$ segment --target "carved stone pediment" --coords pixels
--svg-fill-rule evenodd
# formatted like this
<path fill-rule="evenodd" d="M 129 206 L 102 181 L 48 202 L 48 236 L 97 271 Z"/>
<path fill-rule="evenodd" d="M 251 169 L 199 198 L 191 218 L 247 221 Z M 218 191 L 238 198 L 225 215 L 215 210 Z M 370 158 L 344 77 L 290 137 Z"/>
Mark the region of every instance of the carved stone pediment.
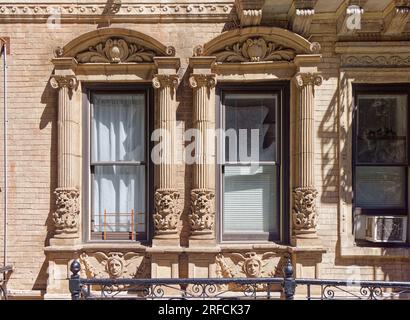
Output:
<path fill-rule="evenodd" d="M 245 41 L 236 43 L 230 46 L 226 46 L 223 50 L 214 53 L 217 62 L 249 62 L 272 61 L 292 61 L 296 55 L 295 51 L 291 48 L 287 48 L 270 41 L 266 41 L 263 37 L 255 37 L 253 38 L 249 38 Z"/>
<path fill-rule="evenodd" d="M 145 256 L 146 255 L 133 252 L 121 253 L 123 252 L 111 252 L 107 253 L 101 252 L 89 253 L 84 252 L 80 254 L 81 276 L 87 278 L 109 278 L 113 279 L 126 278 L 145 278 L 149 277 L 150 270 L 148 260 Z"/>
<path fill-rule="evenodd" d="M 96 45 L 90 47 L 86 50 L 77 54 L 75 57 L 79 63 L 129 63 L 134 62 L 139 63 L 148 62 L 152 62 L 155 55 L 155 52 L 141 45 L 134 43 L 130 43 L 121 38 L 108 38 L 105 42 L 101 42 Z"/>

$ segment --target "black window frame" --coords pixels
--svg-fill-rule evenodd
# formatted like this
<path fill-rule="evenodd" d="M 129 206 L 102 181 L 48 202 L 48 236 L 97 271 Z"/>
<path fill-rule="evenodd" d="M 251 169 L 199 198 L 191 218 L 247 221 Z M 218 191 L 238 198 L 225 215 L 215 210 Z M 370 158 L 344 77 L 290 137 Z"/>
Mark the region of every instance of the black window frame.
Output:
<path fill-rule="evenodd" d="M 83 154 L 82 165 L 82 172 L 83 176 L 82 183 L 83 196 L 82 203 L 83 215 L 82 219 L 83 227 L 83 238 L 84 242 L 96 243 L 113 243 L 120 242 L 149 244 L 153 233 L 152 211 L 154 207 L 153 199 L 154 177 L 154 167 L 150 157 L 150 153 L 153 147 L 153 143 L 150 138 L 154 127 L 154 94 L 152 86 L 148 83 L 134 84 L 129 83 L 125 84 L 82 83 L 82 119 L 82 150 Z M 125 234 L 117 239 L 108 239 L 104 240 L 101 234 L 101 239 L 92 236 L 91 230 L 92 196 L 91 130 L 91 110 L 92 106 L 91 97 L 93 93 L 114 94 L 132 94 L 141 93 L 145 94 L 146 101 L 145 106 L 145 134 L 145 160 L 144 162 L 146 167 L 145 178 L 146 193 L 145 208 L 146 213 L 145 220 L 145 233 L 137 233 L 134 240 L 126 239 Z"/>
<path fill-rule="evenodd" d="M 406 217 L 409 225 L 409 182 L 410 175 L 409 171 L 410 167 L 410 85 L 401 83 L 380 83 L 374 84 L 366 83 L 352 84 L 352 100 L 353 104 L 352 125 L 352 195 L 352 231 L 355 232 L 355 222 L 360 215 L 365 216 L 391 216 Z M 402 163 L 359 163 L 357 157 L 358 153 L 358 149 L 357 137 L 359 121 L 358 112 L 359 112 L 358 99 L 359 95 L 366 95 L 369 94 L 387 94 L 407 95 L 407 126 L 406 157 L 406 161 Z M 405 168 L 405 189 L 404 193 L 405 197 L 405 208 L 361 208 L 356 206 L 356 167 L 401 167 Z M 407 242 L 401 243 L 396 243 L 372 242 L 362 239 L 355 238 L 356 243 L 361 246 L 384 247 L 407 247 L 410 245 L 409 230 L 407 232 Z"/>
<path fill-rule="evenodd" d="M 279 244 L 290 244 L 290 223 L 291 219 L 290 194 L 290 93 L 290 81 L 270 81 L 268 82 L 240 83 L 219 83 L 216 89 L 216 121 L 218 128 L 224 128 L 223 117 L 223 96 L 227 93 L 278 93 L 278 106 L 277 117 L 278 126 L 277 131 L 280 137 L 277 141 L 278 146 L 277 151 L 277 161 L 280 165 L 280 169 L 277 175 L 279 179 L 277 194 L 279 213 L 279 238 L 275 238 L 271 232 L 263 236 L 253 233 L 243 233 L 236 235 L 232 235 L 224 234 L 222 229 L 223 213 L 223 170 L 224 165 L 219 162 L 216 166 L 216 189 L 217 193 L 216 210 L 217 211 L 216 220 L 217 238 L 220 243 L 260 243 L 273 242 Z M 222 150 L 216 150 L 217 154 L 217 158 L 225 162 L 225 149 L 221 155 Z"/>

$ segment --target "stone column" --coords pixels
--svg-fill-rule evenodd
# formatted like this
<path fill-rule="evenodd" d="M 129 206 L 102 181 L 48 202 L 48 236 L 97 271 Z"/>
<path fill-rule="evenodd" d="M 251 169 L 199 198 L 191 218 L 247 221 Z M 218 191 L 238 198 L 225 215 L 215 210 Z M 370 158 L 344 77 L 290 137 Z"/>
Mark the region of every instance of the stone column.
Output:
<path fill-rule="evenodd" d="M 153 242 L 154 245 L 179 245 L 180 240 L 179 229 L 179 223 L 181 211 L 178 202 L 180 194 L 176 187 L 176 175 L 175 152 L 176 140 L 175 136 L 176 130 L 176 90 L 179 83 L 179 79 L 176 73 L 179 67 L 179 58 L 160 57 L 162 58 L 155 58 L 155 62 L 158 68 L 158 72 L 152 80 L 153 86 L 157 91 L 157 129 L 162 129 L 161 138 L 162 136 L 161 146 L 162 152 L 161 161 L 156 165 L 157 175 L 157 187 L 154 197 L 155 203 L 154 224 L 155 232 Z"/>
<path fill-rule="evenodd" d="M 315 137 L 316 133 L 315 128 L 314 103 L 314 87 L 322 84 L 322 77 L 318 74 L 316 68 L 309 67 L 305 68 L 300 68 L 295 77 L 296 90 L 295 94 L 296 102 L 296 157 L 293 196 L 292 225 L 293 235 L 292 239 L 294 245 L 307 245 L 318 244 L 316 228 L 317 223 L 316 200 L 318 193 L 315 187 L 315 174 L 314 170 L 315 166 Z"/>
<path fill-rule="evenodd" d="M 215 146 L 214 141 L 215 137 L 214 133 L 215 127 L 215 91 L 216 79 L 215 74 L 211 73 L 211 66 L 215 61 L 215 57 L 195 57 L 190 59 L 190 65 L 193 71 L 189 80 L 190 85 L 193 89 L 193 126 L 197 131 L 195 154 L 195 162 L 193 170 L 193 187 L 191 191 L 191 211 L 189 215 L 189 219 L 191 228 L 190 246 L 211 244 L 215 244 L 215 207 L 214 203 L 215 193 Z"/>
<path fill-rule="evenodd" d="M 73 104 L 74 94 L 78 84 L 76 77 L 71 74 L 56 74 L 51 77 L 50 83 L 53 88 L 58 90 L 58 128 L 57 132 L 58 144 L 58 176 L 57 187 L 54 192 L 56 197 L 56 210 L 53 214 L 53 220 L 55 229 L 54 234 L 54 239 L 50 242 L 64 243 L 64 239 L 79 239 L 80 235 L 79 215 L 80 215 L 78 169 L 79 149 L 79 125 L 78 116 Z"/>

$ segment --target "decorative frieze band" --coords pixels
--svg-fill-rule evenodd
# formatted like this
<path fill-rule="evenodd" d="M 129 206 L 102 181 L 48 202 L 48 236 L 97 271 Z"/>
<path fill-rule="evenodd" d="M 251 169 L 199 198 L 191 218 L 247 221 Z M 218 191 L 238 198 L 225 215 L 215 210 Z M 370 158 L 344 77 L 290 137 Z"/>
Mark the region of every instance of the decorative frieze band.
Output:
<path fill-rule="evenodd" d="M 295 234 L 308 233 L 316 232 L 317 219 L 316 204 L 316 199 L 318 194 L 317 190 L 313 187 L 300 187 L 293 190 L 293 208 L 292 212 L 293 228 Z"/>
<path fill-rule="evenodd" d="M 53 218 L 55 229 L 56 234 L 74 234 L 78 232 L 79 218 L 80 209 L 79 208 L 79 191 L 74 188 L 57 188 L 54 193 L 56 197 L 56 210 L 53 214 Z"/>
<path fill-rule="evenodd" d="M 156 234 L 173 233 L 177 232 L 178 221 L 180 216 L 181 211 L 178 204 L 178 200 L 180 196 L 179 192 L 177 190 L 169 189 L 157 189 L 154 196 L 155 202 L 155 207 L 154 222 Z"/>
<path fill-rule="evenodd" d="M 21 3 L 0 5 L 0 17 L 15 18 L 43 18 L 54 17 L 60 19 L 77 19 L 81 20 L 94 19 L 108 16 L 115 21 L 115 19 L 129 19 L 133 21 L 144 20 L 192 18 L 193 19 L 212 19 L 225 20 L 232 15 L 232 11 L 234 4 L 230 1 L 218 1 L 212 4 L 208 3 L 182 4 L 177 1 L 164 3 L 155 2 L 142 4 L 124 2 L 115 6 L 107 6 L 107 0 L 101 0 L 101 3 L 91 2 L 74 3 L 58 4 L 54 4 L 41 2 L 26 4 Z"/>
<path fill-rule="evenodd" d="M 215 194 L 213 190 L 203 189 L 195 189 L 191 191 L 191 212 L 189 218 L 192 233 L 212 233 L 214 229 L 215 214 L 214 205 L 213 201 L 215 197 Z"/>
<path fill-rule="evenodd" d="M 77 78 L 73 75 L 67 75 L 63 76 L 57 75 L 53 75 L 50 79 L 50 83 L 51 87 L 55 89 L 59 89 L 65 87 L 66 87 L 70 89 L 74 89 L 77 87 L 78 83 Z"/>
<path fill-rule="evenodd" d="M 368 55 L 354 55 L 349 56 L 342 56 L 341 62 L 343 67 L 395 67 L 410 66 L 410 55 L 405 56 L 393 55 L 377 55 L 372 56 Z"/>
<path fill-rule="evenodd" d="M 295 76 L 295 77 L 297 85 L 301 88 L 307 86 L 307 85 L 320 86 L 322 83 L 323 79 L 321 75 L 316 73 L 300 73 Z"/>
<path fill-rule="evenodd" d="M 216 75 L 214 74 L 192 74 L 190 78 L 189 79 L 189 83 L 192 89 L 193 88 L 197 88 L 205 86 L 209 88 L 214 88 L 216 85 Z"/>

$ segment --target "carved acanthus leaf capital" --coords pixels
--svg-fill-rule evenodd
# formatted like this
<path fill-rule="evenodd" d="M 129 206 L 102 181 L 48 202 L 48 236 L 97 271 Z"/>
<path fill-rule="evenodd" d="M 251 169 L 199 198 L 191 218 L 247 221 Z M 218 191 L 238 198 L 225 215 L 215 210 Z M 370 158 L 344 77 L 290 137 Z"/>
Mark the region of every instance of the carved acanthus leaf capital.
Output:
<path fill-rule="evenodd" d="M 173 89 L 175 89 L 178 87 L 180 80 L 177 74 L 169 74 L 171 75 L 165 74 L 157 74 L 152 80 L 153 87 L 156 89 L 164 88 L 165 87 L 169 87 Z"/>
<path fill-rule="evenodd" d="M 191 231 L 194 233 L 200 232 L 201 233 L 212 233 L 214 228 L 215 214 L 214 205 L 213 201 L 215 197 L 215 194 L 213 190 L 203 189 L 195 189 L 191 191 L 191 212 L 189 216 L 190 226 L 191 224 Z"/>
<path fill-rule="evenodd" d="M 215 87 L 216 85 L 216 75 L 214 74 L 192 74 L 189 79 L 189 83 L 192 89 L 193 88 L 206 87 L 210 88 L 210 89 Z"/>
<path fill-rule="evenodd" d="M 60 88 L 66 87 L 69 89 L 76 89 L 78 84 L 78 82 L 77 78 L 73 75 L 64 75 L 66 76 L 60 75 L 52 75 L 50 79 L 50 84 L 52 88 L 57 89 L 62 89 Z"/>
<path fill-rule="evenodd" d="M 79 191 L 74 188 L 57 188 L 54 192 L 56 196 L 56 210 L 53 214 L 53 219 L 55 227 L 55 234 L 70 234 L 78 232 L 79 208 Z"/>
<path fill-rule="evenodd" d="M 176 233 L 178 224 L 179 217 L 181 212 L 178 205 L 178 200 L 180 196 L 179 191 L 172 189 L 157 189 L 154 196 L 155 202 L 155 208 L 154 221 L 155 229 L 157 234 L 168 233 Z"/>
<path fill-rule="evenodd" d="M 293 189 L 293 210 L 292 214 L 293 228 L 295 234 L 306 233 L 315 233 L 316 231 L 317 220 L 316 203 L 316 199 L 318 194 L 317 190 L 313 187 L 301 187 Z"/>
<path fill-rule="evenodd" d="M 295 76 L 296 83 L 298 87 L 302 88 L 309 85 L 312 86 L 319 86 L 322 84 L 323 80 L 322 76 L 320 74 L 314 73 L 300 73 Z"/>

